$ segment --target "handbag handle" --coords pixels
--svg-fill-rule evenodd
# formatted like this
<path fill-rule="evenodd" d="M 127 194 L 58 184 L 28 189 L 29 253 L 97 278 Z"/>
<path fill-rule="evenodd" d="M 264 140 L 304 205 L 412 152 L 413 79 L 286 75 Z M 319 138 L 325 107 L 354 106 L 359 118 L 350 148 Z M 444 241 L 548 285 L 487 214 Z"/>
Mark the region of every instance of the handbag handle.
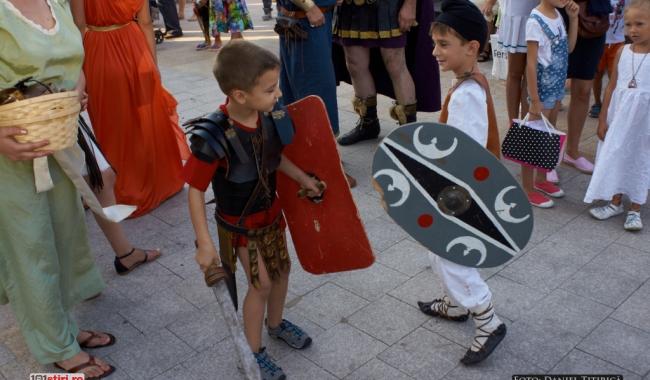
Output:
<path fill-rule="evenodd" d="M 555 131 L 555 128 L 550 122 L 544 115 L 543 113 L 540 115 L 546 129 L 550 136 L 552 135 L 552 131 Z M 527 113 L 523 120 L 522 120 L 520 125 L 524 125 L 529 121 L 530 113 Z"/>

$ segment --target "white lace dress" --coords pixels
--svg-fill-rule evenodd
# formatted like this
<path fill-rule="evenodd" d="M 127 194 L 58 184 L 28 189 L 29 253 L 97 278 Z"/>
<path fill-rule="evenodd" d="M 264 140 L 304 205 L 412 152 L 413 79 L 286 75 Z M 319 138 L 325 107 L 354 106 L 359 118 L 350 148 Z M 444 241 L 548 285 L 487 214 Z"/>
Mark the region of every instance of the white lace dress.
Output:
<path fill-rule="evenodd" d="M 632 202 L 640 204 L 645 204 L 650 185 L 650 56 L 643 60 L 645 54 L 635 54 L 630 50 L 630 45 L 625 45 L 618 66 L 618 80 L 609 107 L 607 115 L 607 121 L 609 128 L 604 142 L 600 141 L 598 146 L 595 169 L 587 192 L 584 201 L 590 203 L 596 200 L 610 200 L 614 194 L 622 193 L 628 195 Z M 634 54 L 634 70 L 639 69 L 635 76 L 637 88 L 627 88 L 632 78 L 632 58 Z"/>
<path fill-rule="evenodd" d="M 510 53 L 526 53 L 527 47 L 525 36 L 525 32 L 526 22 L 530 15 L 532 10 L 540 4 L 540 0 L 501 0 L 501 18 L 498 35 L 498 43 L 506 51 Z"/>

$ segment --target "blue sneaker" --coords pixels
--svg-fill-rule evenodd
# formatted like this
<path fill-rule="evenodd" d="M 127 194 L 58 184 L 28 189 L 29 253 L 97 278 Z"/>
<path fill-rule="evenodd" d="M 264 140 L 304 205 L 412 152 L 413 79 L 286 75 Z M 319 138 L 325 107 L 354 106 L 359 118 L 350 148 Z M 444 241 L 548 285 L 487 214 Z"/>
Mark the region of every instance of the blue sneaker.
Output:
<path fill-rule="evenodd" d="M 266 347 L 262 347 L 257 354 L 253 354 L 255 357 L 259 366 L 261 378 L 261 380 L 286 380 L 286 376 L 282 370 L 282 368 L 277 366 L 269 356 L 266 352 Z M 238 370 L 243 374 L 245 374 L 241 361 L 239 361 L 237 365 Z"/>
<path fill-rule="evenodd" d="M 299 327 L 284 319 L 282 323 L 277 327 L 273 329 L 270 329 L 265 318 L 265 325 L 269 335 L 273 338 L 279 338 L 283 340 L 292 347 L 298 349 L 302 349 L 308 347 L 312 342 L 312 340 L 306 332 L 305 332 Z"/>
<path fill-rule="evenodd" d="M 602 105 L 599 103 L 593 104 L 589 112 L 589 116 L 591 117 L 598 118 L 601 110 Z"/>

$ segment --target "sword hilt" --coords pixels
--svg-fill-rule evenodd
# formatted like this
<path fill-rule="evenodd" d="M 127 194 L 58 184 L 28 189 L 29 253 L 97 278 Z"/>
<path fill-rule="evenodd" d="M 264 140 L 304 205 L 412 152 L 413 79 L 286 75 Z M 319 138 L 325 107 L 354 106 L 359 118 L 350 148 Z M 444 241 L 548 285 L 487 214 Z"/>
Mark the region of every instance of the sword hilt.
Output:
<path fill-rule="evenodd" d="M 205 282 L 208 287 L 212 287 L 220 281 L 224 280 L 228 278 L 228 274 L 226 270 L 222 267 L 216 265 L 216 264 L 212 263 L 212 264 L 204 273 L 204 278 Z M 195 246 L 198 250 L 198 243 L 195 239 Z"/>

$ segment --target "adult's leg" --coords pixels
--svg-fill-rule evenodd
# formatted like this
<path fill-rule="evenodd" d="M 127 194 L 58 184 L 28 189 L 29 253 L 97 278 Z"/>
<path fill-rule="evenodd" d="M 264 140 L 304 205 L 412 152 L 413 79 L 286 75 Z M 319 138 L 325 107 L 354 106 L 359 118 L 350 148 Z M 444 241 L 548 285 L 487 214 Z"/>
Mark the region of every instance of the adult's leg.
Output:
<path fill-rule="evenodd" d="M 350 75 L 355 94 L 355 96 L 363 100 L 376 95 L 376 90 L 373 78 L 369 70 L 370 50 L 367 48 L 360 46 L 344 46 L 346 65 Z"/>
<path fill-rule="evenodd" d="M 174 36 L 182 36 L 182 28 L 181 30 L 177 9 L 174 0 L 156 0 L 159 10 L 163 18 L 165 25 L 166 30 L 165 34 L 170 34 Z"/>
<path fill-rule="evenodd" d="M 129 253 L 133 248 L 127 237 L 121 224 L 108 221 L 102 218 L 93 212 L 94 218 L 118 257 Z M 107 207 L 115 205 L 116 201 L 113 189 L 116 181 L 115 172 L 109 169 L 102 172 L 102 180 L 104 184 L 102 190 L 94 189 L 93 191 L 102 207 Z M 130 268 L 137 262 L 142 262 L 145 258 L 145 252 L 141 249 L 136 249 L 133 254 L 119 260 L 126 268 Z M 147 261 L 152 261 L 159 257 L 162 253 L 159 249 L 151 250 L 147 256 Z M 88 176 L 84 178 L 89 182 Z"/>
<path fill-rule="evenodd" d="M 234 32 L 236 33 L 231 33 L 231 40 L 239 39 L 243 39 L 243 37 L 242 32 Z"/>
<path fill-rule="evenodd" d="M 602 82 L 605 73 L 605 69 L 597 72 L 595 77 L 593 81 L 593 85 L 594 103 L 597 104 L 601 104 Z"/>
<path fill-rule="evenodd" d="M 522 97 L 522 92 L 526 92 L 526 87 L 521 84 L 524 77 L 526 61 L 526 53 L 508 53 L 508 72 L 506 80 L 506 103 L 509 121 L 510 120 L 519 118 L 520 104 L 527 104 L 521 101 Z"/>
<path fill-rule="evenodd" d="M 405 54 L 405 49 L 403 48 L 392 49 L 388 48 L 381 48 L 380 51 L 386 68 L 391 78 L 398 104 L 404 105 L 413 103 L 416 99 L 415 92 L 415 86 L 411 75 L 406 65 Z M 347 60 L 347 53 L 346 55 L 346 62 Z M 374 79 L 373 81 L 373 88 L 374 86 Z"/>
<path fill-rule="evenodd" d="M 571 83 L 571 97 L 567 114 L 568 132 L 566 142 L 566 153 L 570 158 L 577 159 L 581 157 L 578 147 L 580 142 L 581 135 L 587 115 L 591 91 L 593 80 L 585 80 L 572 78 Z"/>
<path fill-rule="evenodd" d="M 178 0 L 178 15 L 180 20 L 182 20 L 185 18 L 185 14 L 186 0 Z"/>
<path fill-rule="evenodd" d="M 0 215 L 0 286 L 0 303 L 10 302 L 28 348 L 36 360 L 43 364 L 79 358 L 80 348 L 76 340 L 79 330 L 70 312 L 73 305 L 101 291 L 105 285 L 90 253 L 84 214 L 78 193 L 72 183 L 65 175 L 54 159 L 47 159 L 51 174 L 56 184 L 53 189 L 40 194 L 35 192 L 31 163 L 12 163 L 0 156 L 0 207 L 3 211 Z"/>

